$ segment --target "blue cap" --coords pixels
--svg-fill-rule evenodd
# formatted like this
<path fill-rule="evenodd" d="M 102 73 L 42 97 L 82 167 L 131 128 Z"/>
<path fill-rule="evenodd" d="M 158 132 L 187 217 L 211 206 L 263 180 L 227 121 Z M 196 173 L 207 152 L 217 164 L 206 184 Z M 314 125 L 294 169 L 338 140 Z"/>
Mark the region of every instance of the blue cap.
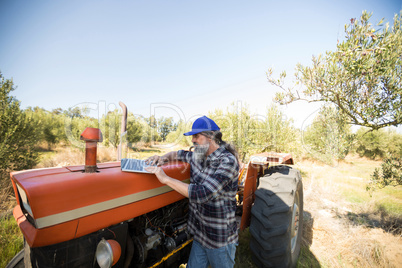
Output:
<path fill-rule="evenodd" d="M 185 136 L 188 136 L 197 134 L 204 131 L 215 131 L 220 130 L 220 129 L 216 123 L 211 119 L 205 116 L 204 116 L 195 120 L 192 126 L 192 131 L 184 133 Z"/>

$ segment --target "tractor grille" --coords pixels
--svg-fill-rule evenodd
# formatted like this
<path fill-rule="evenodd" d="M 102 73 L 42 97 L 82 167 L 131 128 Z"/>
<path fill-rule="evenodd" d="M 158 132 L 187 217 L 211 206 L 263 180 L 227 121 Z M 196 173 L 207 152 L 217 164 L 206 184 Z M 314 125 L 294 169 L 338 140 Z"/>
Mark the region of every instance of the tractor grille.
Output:
<path fill-rule="evenodd" d="M 102 238 L 109 239 L 114 239 L 118 241 L 121 246 L 123 252 L 124 252 L 128 227 L 127 223 L 113 226 L 109 228 L 72 240 L 48 246 L 31 248 L 30 251 L 30 259 L 33 268 L 46 268 L 50 267 L 67 268 L 86 267 L 84 268 L 93 267 L 99 267 L 96 262 L 95 257 L 95 253 L 97 245 Z M 119 261 L 114 267 L 123 267 L 124 255 L 123 253 Z"/>

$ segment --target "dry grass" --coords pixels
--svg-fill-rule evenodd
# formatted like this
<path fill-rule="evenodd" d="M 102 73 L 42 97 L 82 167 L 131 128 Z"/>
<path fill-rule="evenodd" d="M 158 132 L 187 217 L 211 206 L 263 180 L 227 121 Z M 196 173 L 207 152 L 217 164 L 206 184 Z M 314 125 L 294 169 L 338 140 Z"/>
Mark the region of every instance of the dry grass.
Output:
<path fill-rule="evenodd" d="M 365 190 L 366 183 L 373 169 L 381 163 L 352 157 L 334 166 L 329 166 L 305 160 L 297 164 L 297 168 L 301 169 L 304 174 L 304 207 L 305 213 L 303 241 L 304 246 L 299 266 L 304 267 L 399 267 L 402 263 L 402 242 L 400 221 L 394 222 L 402 219 L 399 210 L 402 206 L 401 188 L 391 191 L 377 192 L 371 197 Z M 388 199 L 392 199 L 395 206 L 391 207 L 381 203 Z"/>
<path fill-rule="evenodd" d="M 42 153 L 40 162 L 35 168 L 59 167 L 63 166 L 76 165 L 81 165 L 85 164 L 85 151 L 82 149 L 66 147 L 57 147 L 53 151 Z M 101 163 L 105 162 L 116 161 L 117 157 L 117 149 L 110 147 L 103 147 L 99 146 L 97 150 L 97 162 Z"/>
<path fill-rule="evenodd" d="M 0 218 L 1 218 L 7 214 L 9 214 L 14 206 L 15 206 L 16 200 L 14 196 L 14 194 L 11 182 L 9 179 L 0 179 Z"/>

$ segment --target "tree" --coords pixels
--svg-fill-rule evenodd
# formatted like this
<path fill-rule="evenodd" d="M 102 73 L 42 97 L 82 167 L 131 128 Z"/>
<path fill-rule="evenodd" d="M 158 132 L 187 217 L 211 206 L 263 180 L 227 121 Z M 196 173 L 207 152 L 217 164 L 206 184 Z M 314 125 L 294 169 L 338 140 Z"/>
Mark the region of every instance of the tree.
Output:
<path fill-rule="evenodd" d="M 388 148 L 387 145 L 387 140 L 389 137 L 385 131 L 385 130 L 381 129 L 373 131 L 369 131 L 365 128 L 360 128 L 356 133 L 357 140 L 356 145 L 356 152 L 362 157 L 367 157 L 373 160 L 377 158 L 382 158 L 386 156 Z"/>
<path fill-rule="evenodd" d="M 58 115 L 63 113 L 63 112 L 62 108 L 55 108 L 57 109 L 53 109 L 52 112 L 53 114 Z"/>
<path fill-rule="evenodd" d="M 370 182 L 367 186 L 367 190 L 374 190 L 378 188 L 383 188 L 386 186 L 395 186 L 402 185 L 402 135 L 394 131 L 390 130 L 386 131 L 382 129 L 369 132 L 360 128 L 356 135 L 359 137 L 357 151 L 361 155 L 369 157 L 373 159 L 377 156 L 382 157 L 383 161 L 380 168 L 376 168 L 374 172 L 371 176 Z"/>
<path fill-rule="evenodd" d="M 59 114 L 51 113 L 42 108 L 37 107 L 31 108 L 33 107 L 28 107 L 24 112 L 31 117 L 34 123 L 35 127 L 35 134 L 37 138 L 38 143 L 42 143 L 46 142 L 49 150 L 51 149 L 51 146 L 63 140 L 67 140 L 64 134 L 64 126 L 61 122 L 60 117 L 63 117 L 65 115 Z"/>
<path fill-rule="evenodd" d="M 32 168 L 38 162 L 38 154 L 35 148 L 36 140 L 35 130 L 31 118 L 26 115 L 20 108 L 19 101 L 14 97 L 10 95 L 11 91 L 15 90 L 12 80 L 5 79 L 0 72 L 0 179 L 9 181 L 9 171 Z M 11 184 L 6 183 L 8 190 Z"/>
<path fill-rule="evenodd" d="M 162 140 L 163 141 L 165 141 L 167 136 L 170 132 L 174 131 L 177 129 L 177 125 L 174 121 L 172 117 L 164 118 L 166 117 L 161 117 L 161 118 L 157 120 L 157 127 L 158 133 Z"/>
<path fill-rule="evenodd" d="M 120 142 L 121 120 L 121 113 L 116 108 L 114 111 L 110 111 L 105 115 L 102 118 L 102 125 L 101 130 L 103 134 L 104 139 L 103 143 L 108 147 L 110 143 L 116 149 Z"/>
<path fill-rule="evenodd" d="M 308 148 L 309 154 L 322 161 L 328 164 L 332 164 L 336 160 L 344 159 L 348 153 L 353 139 L 353 136 L 350 130 L 350 126 L 346 122 L 343 116 L 334 108 L 329 106 L 325 106 L 319 110 L 319 114 L 314 119 L 312 124 L 304 131 L 303 136 L 304 145 Z"/>
<path fill-rule="evenodd" d="M 371 176 L 370 182 L 367 187 L 367 190 L 373 190 L 377 188 L 383 188 L 386 186 L 395 186 L 402 185 L 402 161 L 401 157 L 395 156 L 397 155 L 388 154 L 384 159 L 381 165 L 381 169 L 376 168 L 374 172 Z"/>
<path fill-rule="evenodd" d="M 142 139 L 143 142 L 149 143 L 159 141 L 161 141 L 161 138 L 158 132 L 158 124 L 157 126 L 158 121 L 153 114 L 148 118 L 144 118 L 146 125 L 144 125 L 144 135 Z"/>
<path fill-rule="evenodd" d="M 221 129 L 223 136 L 223 140 L 234 144 L 239 154 L 239 158 L 243 163 L 251 155 L 256 152 L 261 150 L 260 146 L 256 146 L 257 142 L 255 134 L 257 129 L 256 122 L 250 113 L 248 106 L 241 106 L 240 103 L 232 103 L 230 108 L 227 108 L 226 114 L 221 109 L 217 109 L 211 113 L 207 116 L 214 120 Z"/>
<path fill-rule="evenodd" d="M 83 112 L 79 107 L 75 107 L 71 108 L 72 107 L 68 108 L 69 109 L 64 111 L 65 115 L 72 118 L 76 117 L 81 118 L 83 117 Z"/>
<path fill-rule="evenodd" d="M 372 14 L 364 11 L 359 19 L 352 19 L 350 24 L 345 25 L 346 39 L 342 42 L 338 42 L 336 51 L 327 51 L 324 56 L 313 57 L 311 67 L 297 64 L 295 77 L 296 83 L 294 87 L 284 87 L 284 81 L 286 73 L 282 72 L 279 79 L 274 79 L 272 69 L 268 70 L 268 80 L 272 84 L 280 87 L 284 90 L 276 95 L 276 101 L 282 104 L 290 103 L 299 100 L 314 102 L 321 101 L 334 104 L 341 112 L 345 114 L 351 124 L 377 129 L 388 126 L 398 126 L 402 121 L 402 29 L 401 20 L 402 12 L 394 17 L 393 28 L 387 22 L 384 26 L 382 19 L 375 28 L 369 21 Z"/>
<path fill-rule="evenodd" d="M 127 142 L 132 143 L 140 142 L 144 135 L 143 130 L 145 122 L 139 118 L 138 118 L 131 113 L 129 113 L 127 121 Z"/>
<path fill-rule="evenodd" d="M 285 72 L 281 73 L 279 79 L 274 79 L 272 68 L 267 71 L 268 81 L 272 84 L 280 87 L 284 90 L 276 95 L 276 101 L 282 104 L 286 104 L 299 100 L 304 100 L 310 102 L 319 102 L 332 103 L 340 112 L 346 116 L 348 123 L 367 127 L 374 131 L 389 126 L 396 126 L 402 123 L 402 9 L 399 15 L 395 14 L 392 28 L 387 22 L 384 26 L 383 19 L 375 26 L 368 22 L 372 14 L 364 11 L 359 19 L 351 19 L 349 24 L 345 25 L 345 31 L 346 37 L 344 41 L 338 42 L 336 51 L 329 51 L 323 56 L 313 57 L 311 67 L 300 64 L 296 65 L 295 85 L 290 87 L 284 86 Z M 383 176 L 373 175 L 373 180 L 392 180 L 401 185 L 401 180 L 397 180 L 396 177 L 385 177 L 395 173 L 382 171 Z M 386 162 L 400 171 L 401 165 L 393 161 Z"/>
<path fill-rule="evenodd" d="M 179 120 L 179 121 L 175 130 L 170 132 L 169 133 L 166 137 L 165 141 L 169 143 L 178 144 L 185 148 L 188 148 L 192 146 L 191 137 L 192 136 L 184 136 L 183 134 L 191 129 L 192 123 L 193 122 L 186 122 L 183 120 Z"/>
<path fill-rule="evenodd" d="M 294 144 L 296 144 L 296 132 L 292 126 L 292 121 L 287 119 L 277 106 L 273 105 L 268 108 L 266 116 L 259 116 L 251 114 L 247 105 L 241 106 L 241 103 L 232 103 L 225 113 L 219 109 L 209 113 L 209 117 L 215 121 L 221 129 L 225 141 L 232 142 L 236 147 L 239 153 L 240 160 L 244 162 L 248 159 L 250 155 L 264 151 L 291 152 Z"/>
<path fill-rule="evenodd" d="M 83 116 L 84 112 L 77 107 L 67 109 L 69 110 L 64 111 L 60 108 L 55 109 L 51 112 L 39 107 L 28 107 L 24 112 L 33 119 L 35 127 L 35 134 L 38 140 L 38 143 L 42 145 L 46 142 L 50 151 L 52 145 L 69 142 L 71 146 L 76 146 L 81 147 L 85 144 L 80 140 L 80 136 L 86 127 L 97 127 L 98 125 L 95 119 L 87 116 Z"/>
<path fill-rule="evenodd" d="M 300 149 L 300 145 L 298 141 L 299 134 L 296 130 L 293 125 L 293 120 L 287 118 L 277 105 L 273 104 L 267 108 L 266 117 L 258 121 L 257 127 L 258 125 L 257 140 L 263 143 L 263 151 L 285 152 L 298 154 Z"/>

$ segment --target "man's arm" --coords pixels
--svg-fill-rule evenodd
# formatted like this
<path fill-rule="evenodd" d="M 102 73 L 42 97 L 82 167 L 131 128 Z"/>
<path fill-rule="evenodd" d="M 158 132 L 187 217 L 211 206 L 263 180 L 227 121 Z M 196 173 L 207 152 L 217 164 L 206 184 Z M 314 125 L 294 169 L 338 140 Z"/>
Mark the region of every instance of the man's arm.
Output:
<path fill-rule="evenodd" d="M 168 161 L 172 161 L 177 160 L 177 151 L 172 151 L 170 152 L 169 152 L 162 156 L 163 159 L 167 159 Z"/>
<path fill-rule="evenodd" d="M 167 154 L 161 156 L 155 155 L 148 158 L 144 161 L 148 164 L 155 164 L 158 166 L 160 166 L 169 161 L 172 161 L 177 160 L 177 151 L 173 151 L 166 153 Z"/>
<path fill-rule="evenodd" d="M 189 184 L 183 182 L 173 178 L 169 177 L 166 174 L 167 179 L 166 180 L 166 185 L 167 185 L 178 192 L 184 196 L 188 198 L 189 196 L 188 188 L 189 190 Z"/>
<path fill-rule="evenodd" d="M 160 182 L 167 185 L 184 196 L 188 198 L 189 194 L 188 190 L 189 188 L 189 184 L 183 182 L 168 176 L 166 174 L 161 167 L 155 166 L 149 166 L 151 167 L 146 167 L 145 170 L 149 172 L 154 173 Z"/>

